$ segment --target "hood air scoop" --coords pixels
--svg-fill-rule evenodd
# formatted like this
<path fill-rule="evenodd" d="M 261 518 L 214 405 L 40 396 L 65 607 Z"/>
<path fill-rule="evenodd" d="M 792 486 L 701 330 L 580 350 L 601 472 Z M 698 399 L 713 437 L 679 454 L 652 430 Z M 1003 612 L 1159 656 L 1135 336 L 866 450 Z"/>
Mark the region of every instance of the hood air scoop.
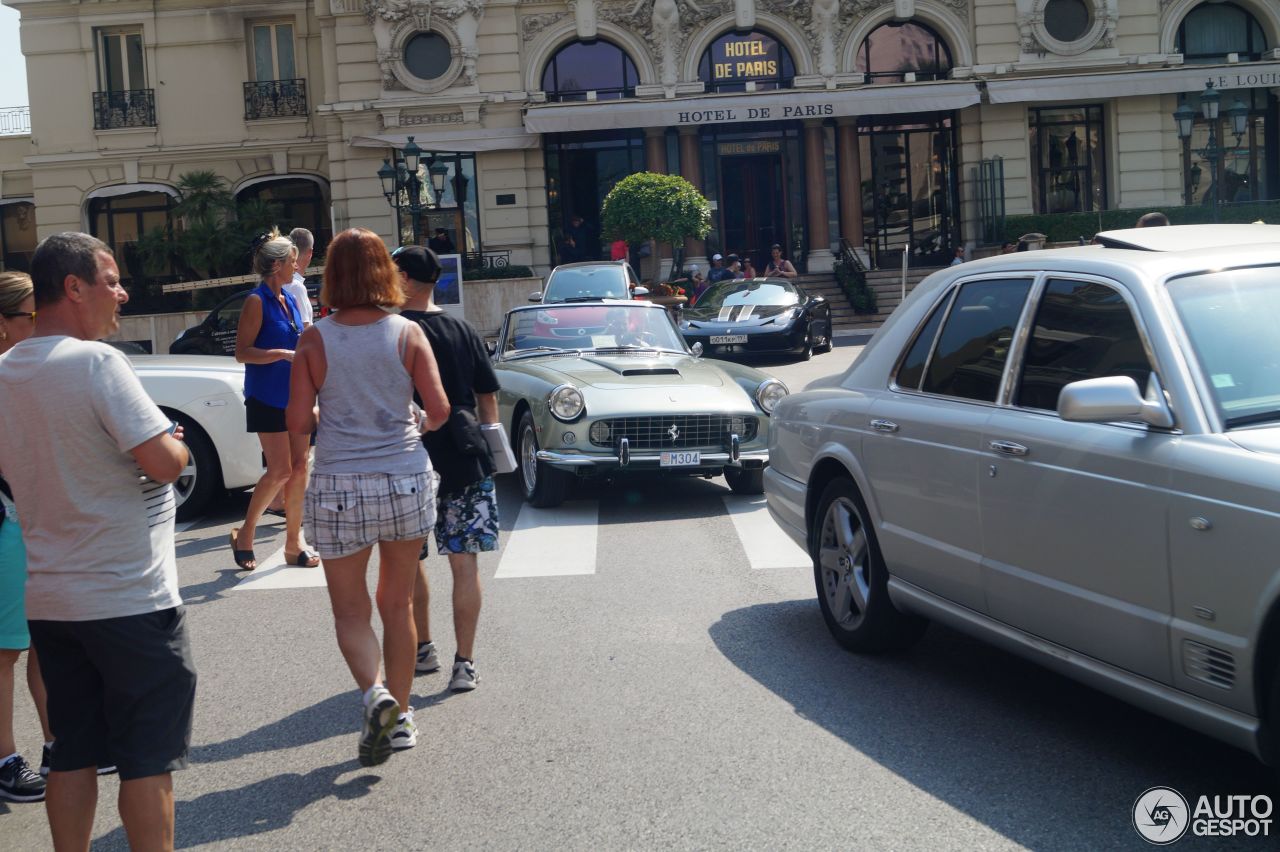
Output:
<path fill-rule="evenodd" d="M 675 368 L 664 366 L 655 366 L 651 367 L 644 367 L 624 368 L 620 370 L 620 375 L 624 376 L 644 376 L 667 375 L 679 375 L 679 371 Z"/>

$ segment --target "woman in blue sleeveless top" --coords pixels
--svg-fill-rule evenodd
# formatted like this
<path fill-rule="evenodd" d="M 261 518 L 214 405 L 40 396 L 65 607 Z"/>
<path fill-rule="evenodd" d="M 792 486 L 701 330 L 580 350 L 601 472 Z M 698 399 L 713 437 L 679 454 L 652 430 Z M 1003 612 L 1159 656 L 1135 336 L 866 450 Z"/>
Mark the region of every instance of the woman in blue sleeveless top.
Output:
<path fill-rule="evenodd" d="M 287 563 L 309 568 L 319 565 L 319 558 L 306 550 L 302 536 L 302 503 L 307 481 L 308 435 L 291 435 L 286 429 L 284 412 L 288 402 L 292 359 L 303 325 L 298 305 L 283 286 L 292 280 L 298 251 L 292 242 L 275 231 L 258 239 L 254 252 L 253 269 L 263 280 L 244 302 L 237 332 L 236 359 L 245 364 L 246 430 L 258 434 L 267 468 L 253 492 L 244 525 L 231 531 L 231 546 L 236 564 L 241 570 L 253 570 L 257 565 L 253 550 L 256 525 L 280 489 L 284 489 L 286 528 L 284 548 Z"/>

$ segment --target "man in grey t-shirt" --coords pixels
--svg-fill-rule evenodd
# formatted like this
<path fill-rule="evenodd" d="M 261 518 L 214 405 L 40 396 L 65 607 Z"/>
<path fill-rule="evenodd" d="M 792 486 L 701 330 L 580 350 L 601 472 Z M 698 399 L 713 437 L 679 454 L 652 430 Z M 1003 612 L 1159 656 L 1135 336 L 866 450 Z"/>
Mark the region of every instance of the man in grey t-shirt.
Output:
<path fill-rule="evenodd" d="M 195 680 L 176 575 L 172 483 L 188 461 L 180 432 L 146 395 L 125 356 L 98 341 L 118 329 L 119 308 L 127 299 L 114 258 L 105 243 L 82 233 L 59 233 L 42 240 L 31 260 L 37 318 L 35 333 L 0 358 L 0 465 L 21 510 L 28 557 L 27 616 L 48 692 L 48 709 L 54 737 L 46 802 L 55 848 L 89 848 L 97 795 L 97 767 L 115 763 L 121 776 L 119 808 L 130 844 L 138 848 L 174 848 L 172 770 L 186 766 Z"/>

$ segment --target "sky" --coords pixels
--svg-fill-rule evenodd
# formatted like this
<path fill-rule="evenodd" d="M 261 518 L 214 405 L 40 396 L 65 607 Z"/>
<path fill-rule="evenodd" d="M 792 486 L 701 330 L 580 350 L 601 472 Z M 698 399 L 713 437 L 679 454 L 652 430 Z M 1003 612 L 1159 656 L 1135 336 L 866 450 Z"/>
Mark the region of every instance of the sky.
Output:
<path fill-rule="evenodd" d="M 27 86 L 25 60 L 20 51 L 19 30 L 19 12 L 6 6 L 0 6 L 0 108 L 29 105 Z"/>

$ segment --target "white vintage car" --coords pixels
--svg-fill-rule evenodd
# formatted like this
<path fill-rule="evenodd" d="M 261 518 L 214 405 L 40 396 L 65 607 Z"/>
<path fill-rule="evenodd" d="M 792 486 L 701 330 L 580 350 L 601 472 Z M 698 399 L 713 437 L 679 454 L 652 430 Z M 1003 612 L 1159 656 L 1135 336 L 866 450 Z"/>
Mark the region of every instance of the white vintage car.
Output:
<path fill-rule="evenodd" d="M 244 366 L 229 357 L 190 355 L 132 355 L 130 359 L 147 393 L 165 413 L 184 428 L 184 441 L 190 452 L 190 461 L 174 485 L 178 520 L 188 520 L 200 516 L 212 499 L 225 491 L 254 486 L 263 473 L 262 452 L 256 435 L 245 431 Z"/>

